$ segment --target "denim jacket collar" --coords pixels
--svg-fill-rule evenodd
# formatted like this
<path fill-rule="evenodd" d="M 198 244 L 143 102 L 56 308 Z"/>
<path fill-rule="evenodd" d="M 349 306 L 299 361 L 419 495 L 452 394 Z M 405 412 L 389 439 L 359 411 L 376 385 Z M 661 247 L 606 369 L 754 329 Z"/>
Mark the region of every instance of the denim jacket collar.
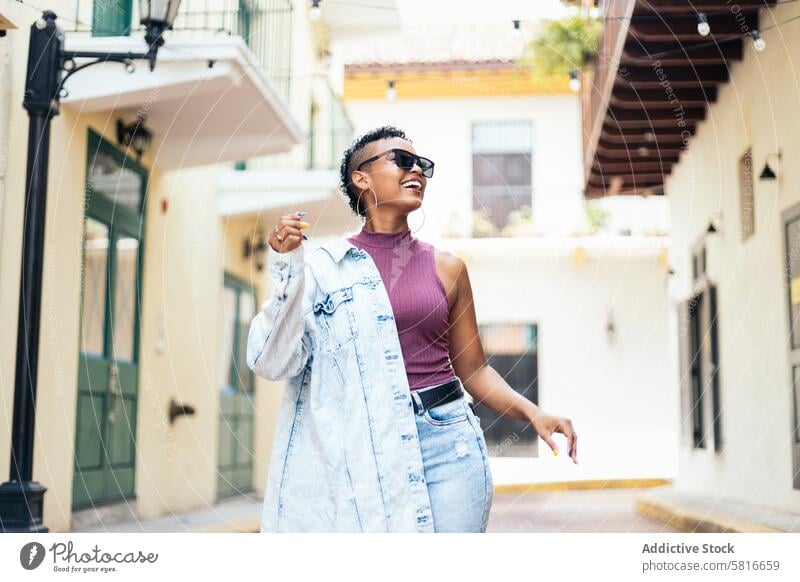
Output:
<path fill-rule="evenodd" d="M 324 249 L 332 258 L 337 265 L 351 248 L 358 250 L 346 237 L 338 237 L 331 241 L 321 244 L 320 248 Z"/>

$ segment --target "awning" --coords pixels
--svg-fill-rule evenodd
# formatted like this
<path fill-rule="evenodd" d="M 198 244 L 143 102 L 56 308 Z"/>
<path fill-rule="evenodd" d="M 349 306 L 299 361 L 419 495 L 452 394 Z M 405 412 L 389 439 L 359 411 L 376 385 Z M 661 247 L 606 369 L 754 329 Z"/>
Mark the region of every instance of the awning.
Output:
<path fill-rule="evenodd" d="M 152 73 L 145 61 L 137 62 L 135 72 L 127 73 L 123 64 L 110 62 L 94 65 L 79 72 L 65 82 L 69 95 L 61 100 L 63 105 L 81 113 L 110 112 L 109 124 L 119 119 L 127 124 L 136 120 L 137 112 L 147 113 L 146 127 L 154 134 L 152 148 L 155 168 L 172 169 L 240 160 L 286 151 L 303 140 L 303 133 L 284 99 L 270 80 L 261 70 L 253 54 L 239 36 L 169 38 L 159 51 L 155 69 Z M 79 37 L 67 35 L 66 50 L 121 52 L 147 52 L 144 40 L 130 37 Z"/>
<path fill-rule="evenodd" d="M 729 80 L 729 66 L 743 57 L 747 32 L 759 28 L 759 10 L 775 4 L 776 0 L 738 0 L 734 5 L 725 0 L 610 0 L 604 4 L 603 29 L 599 50 L 599 61 L 591 80 L 585 79 L 582 85 L 584 142 L 585 190 L 587 198 L 619 194 L 663 194 L 664 179 L 687 147 L 699 124 L 706 118 L 707 106 L 716 100 L 719 86 Z M 702 15 L 709 26 L 705 32 L 698 27 Z"/>

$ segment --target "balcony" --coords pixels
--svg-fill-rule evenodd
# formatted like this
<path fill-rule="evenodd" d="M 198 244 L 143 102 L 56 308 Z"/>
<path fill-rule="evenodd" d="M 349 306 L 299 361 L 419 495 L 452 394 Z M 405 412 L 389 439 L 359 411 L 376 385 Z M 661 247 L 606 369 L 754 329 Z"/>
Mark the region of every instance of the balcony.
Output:
<path fill-rule="evenodd" d="M 707 104 L 716 101 L 718 86 L 728 80 L 728 67 L 743 56 L 743 31 L 758 29 L 759 9 L 775 4 L 775 0 L 738 0 L 734 11 L 726 0 L 700 0 L 693 2 L 678 0 L 608 0 L 602 6 L 603 28 L 598 57 L 591 81 L 582 84 L 585 196 L 596 197 L 624 194 L 663 194 L 665 177 L 687 147 L 699 123 L 705 119 Z M 707 13 L 711 31 L 706 37 L 698 32 L 696 15 L 700 12 Z"/>
<path fill-rule="evenodd" d="M 248 161 L 240 170 L 223 173 L 219 178 L 220 212 L 221 216 L 235 216 L 259 214 L 266 211 L 280 209 L 289 210 L 302 203 L 309 212 L 316 210 L 324 211 L 328 223 L 336 224 L 348 218 L 344 197 L 339 192 L 339 165 L 343 151 L 349 146 L 354 136 L 354 129 L 340 97 L 335 94 L 324 74 L 298 81 L 298 92 L 308 92 L 311 101 L 309 125 L 305 140 L 288 152 Z"/>
<path fill-rule="evenodd" d="M 92 66 L 64 83 L 68 93 L 61 103 L 82 113 L 107 112 L 127 122 L 133 121 L 139 113 L 147 113 L 146 125 L 154 134 L 154 166 L 167 169 L 233 161 L 287 151 L 302 141 L 303 135 L 288 106 L 291 90 L 291 36 L 293 12 L 290 0 L 220 0 L 212 3 L 200 0 L 184 0 L 172 31 L 167 31 L 165 45 L 160 49 L 155 70 L 151 72 L 144 64 L 138 64 L 134 73 L 128 73 L 117 62 Z M 109 11 L 107 0 L 81 1 L 75 5 L 74 17 L 66 15 L 66 49 L 71 50 L 112 51 L 142 51 L 146 49 L 135 8 Z"/>

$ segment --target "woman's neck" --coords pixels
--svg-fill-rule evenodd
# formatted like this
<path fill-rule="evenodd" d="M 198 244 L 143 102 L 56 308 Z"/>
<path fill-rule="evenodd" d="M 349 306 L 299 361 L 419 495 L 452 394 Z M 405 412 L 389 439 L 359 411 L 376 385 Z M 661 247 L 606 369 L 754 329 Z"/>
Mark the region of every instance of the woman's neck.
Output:
<path fill-rule="evenodd" d="M 364 230 L 377 233 L 400 233 L 410 229 L 409 228 L 406 217 L 399 219 L 368 218 L 363 226 Z"/>

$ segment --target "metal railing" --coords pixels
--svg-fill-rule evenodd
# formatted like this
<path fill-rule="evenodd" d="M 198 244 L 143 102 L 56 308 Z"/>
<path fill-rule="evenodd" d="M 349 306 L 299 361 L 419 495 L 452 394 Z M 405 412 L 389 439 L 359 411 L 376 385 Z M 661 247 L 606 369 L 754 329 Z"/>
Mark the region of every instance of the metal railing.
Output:
<path fill-rule="evenodd" d="M 312 95 L 308 128 L 305 141 L 288 153 L 271 155 L 248 163 L 247 168 L 271 170 L 338 170 L 343 152 L 351 143 L 354 137 L 354 127 L 348 115 L 341 98 L 334 92 L 325 75 L 317 75 L 299 79 L 299 83 L 308 82 L 309 87 L 297 88 L 298 93 L 303 94 L 307 90 Z"/>
<path fill-rule="evenodd" d="M 292 33 L 293 6 L 291 0 L 183 0 L 172 29 L 166 33 L 167 43 L 169 37 L 194 37 L 225 34 L 241 36 L 255 56 L 259 67 L 285 99 L 289 100 L 291 90 Z M 90 33 L 94 36 L 142 36 L 145 30 L 139 23 L 137 3 L 113 2 L 106 0 L 77 0 L 71 25 L 66 31 Z"/>

